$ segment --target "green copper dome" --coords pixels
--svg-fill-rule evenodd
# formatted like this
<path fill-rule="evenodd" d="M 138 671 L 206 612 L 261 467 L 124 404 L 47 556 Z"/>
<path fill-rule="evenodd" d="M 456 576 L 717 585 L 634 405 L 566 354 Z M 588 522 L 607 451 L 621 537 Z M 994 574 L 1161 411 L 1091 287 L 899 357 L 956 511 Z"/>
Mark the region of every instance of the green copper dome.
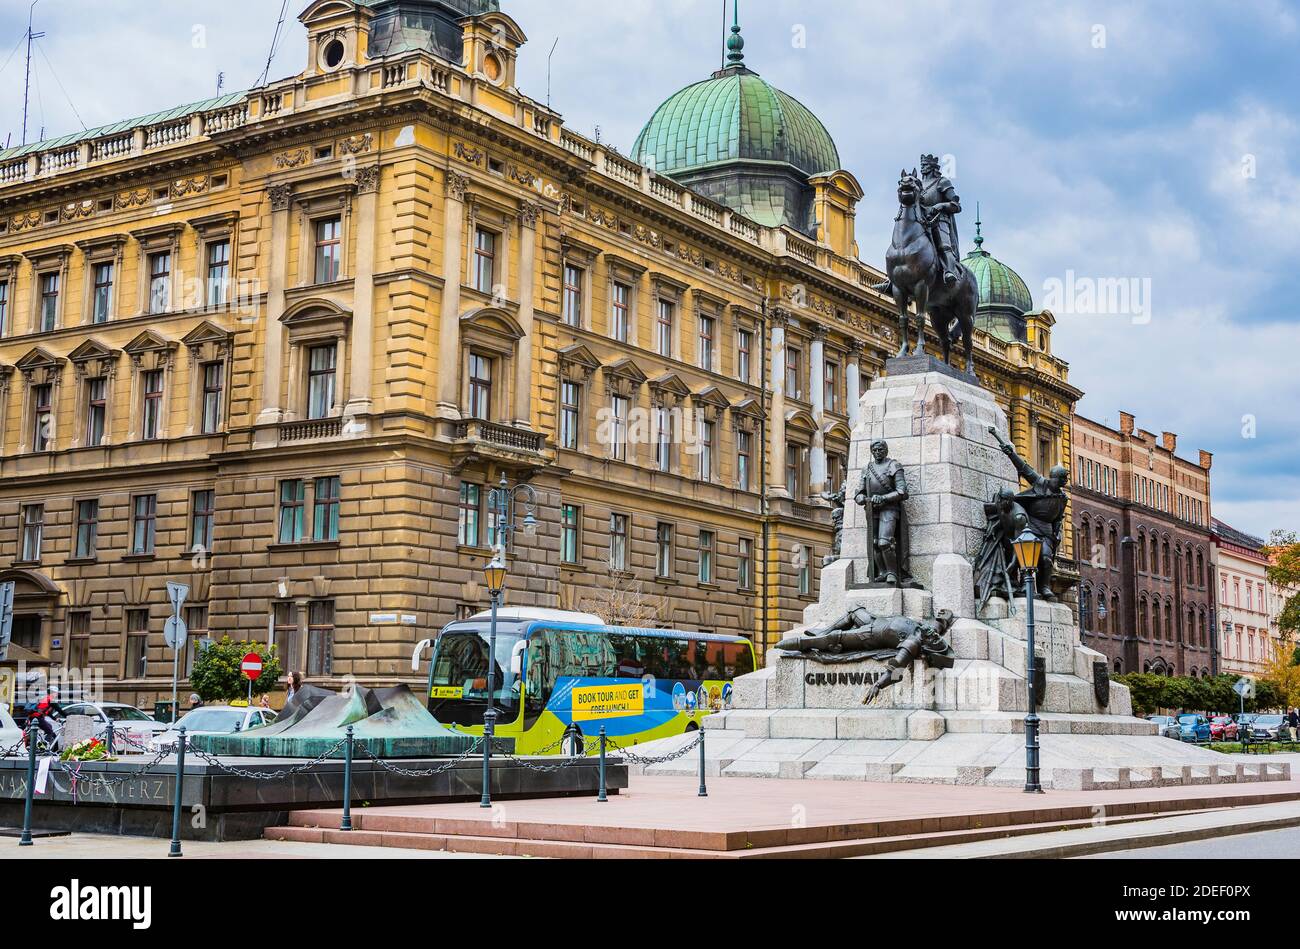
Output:
<path fill-rule="evenodd" d="M 977 220 L 976 248 L 961 261 L 971 272 L 976 279 L 979 290 L 979 301 L 981 306 L 1005 306 L 1017 309 L 1022 315 L 1033 310 L 1032 296 L 1025 282 L 1016 272 L 983 249 L 982 224 Z"/>
<path fill-rule="evenodd" d="M 746 68 L 732 66 L 674 94 L 658 108 L 633 145 L 633 158 L 669 176 L 736 161 L 787 164 L 807 176 L 839 170 L 839 155 L 834 142 L 822 122 L 802 104 Z"/>

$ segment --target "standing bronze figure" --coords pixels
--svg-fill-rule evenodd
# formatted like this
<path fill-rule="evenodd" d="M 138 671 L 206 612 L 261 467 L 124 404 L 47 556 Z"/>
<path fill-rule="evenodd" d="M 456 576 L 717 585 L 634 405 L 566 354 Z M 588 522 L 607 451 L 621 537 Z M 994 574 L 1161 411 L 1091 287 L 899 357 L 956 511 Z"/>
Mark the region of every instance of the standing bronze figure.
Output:
<path fill-rule="evenodd" d="M 952 347 L 959 337 L 963 343 L 966 373 L 974 375 L 973 334 L 978 297 L 976 280 L 960 262 L 955 216 L 962 208 L 950 181 L 938 174 L 937 159 L 931 166 L 925 158 L 931 174 L 924 184 L 915 172 L 902 171 L 898 188 L 899 209 L 886 259 L 887 281 L 874 287 L 879 292 L 890 294 L 895 299 L 900 321 L 900 358 L 923 352 L 925 322 L 927 313 L 941 346 L 944 362 L 950 364 Z M 909 308 L 914 303 L 919 321 L 916 348 L 912 350 Z"/>
<path fill-rule="evenodd" d="M 860 485 L 855 498 L 856 503 L 864 507 L 871 534 L 872 561 L 869 582 L 899 587 L 918 587 L 910 572 L 909 527 L 904 504 L 909 495 L 906 474 L 901 464 L 888 456 L 888 444 L 882 439 L 871 444 L 872 460 L 864 467 Z"/>
<path fill-rule="evenodd" d="M 986 525 L 981 545 L 974 564 L 975 583 L 979 610 L 983 609 L 995 594 L 1008 601 L 1013 599 L 1016 591 L 1022 589 L 1023 583 L 1012 545 L 1028 525 L 1028 517 L 1011 489 L 1001 489 L 993 501 L 984 505 Z"/>
<path fill-rule="evenodd" d="M 1036 578 L 1040 598 L 1050 601 L 1056 599 L 1050 585 L 1054 574 L 1054 562 L 1060 547 L 1062 527 L 1068 499 L 1065 489 L 1069 478 L 1069 471 L 1062 466 L 1053 466 L 1046 475 L 1040 474 L 1017 454 L 1013 446 L 1004 439 L 993 426 L 988 430 L 998 442 L 1002 450 L 1011 460 L 1021 478 L 1030 486 L 1016 496 L 1016 502 L 1024 512 L 1027 529 L 1044 545 Z"/>

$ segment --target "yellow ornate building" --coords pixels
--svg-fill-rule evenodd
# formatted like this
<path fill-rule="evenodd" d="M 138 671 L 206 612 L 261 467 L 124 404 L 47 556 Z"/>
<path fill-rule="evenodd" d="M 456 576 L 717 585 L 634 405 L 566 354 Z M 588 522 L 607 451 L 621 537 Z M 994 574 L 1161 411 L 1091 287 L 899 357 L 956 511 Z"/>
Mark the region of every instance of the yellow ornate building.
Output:
<path fill-rule="evenodd" d="M 858 398 L 898 345 L 891 301 L 868 289 L 883 276 L 858 259 L 853 210 L 862 193 L 818 119 L 746 68 L 737 31 L 730 65 L 704 82 L 728 102 L 735 133 L 719 135 L 707 109 L 659 110 L 639 139 L 637 161 L 579 135 L 515 86 L 516 56 L 526 36 L 493 0 L 316 0 L 299 17 L 308 35 L 308 63 L 297 76 L 252 90 L 0 154 L 0 579 L 17 582 L 14 641 L 80 668 L 101 667 L 114 695 L 145 704 L 170 690 L 171 656 L 162 639 L 168 578 L 189 583 L 191 644 L 204 636 L 273 637 L 287 664 L 328 685 L 347 675 L 374 683 L 408 676 L 411 644 L 487 601 L 480 579 L 494 525 L 487 492 L 504 475 L 538 491 L 537 532 L 512 536 L 508 603 L 603 610 L 620 619 L 775 637 L 812 601 L 831 538 L 829 508 L 818 496 L 841 480 Z M 1069 420 L 1078 393 L 1050 347 L 1051 314 L 1027 314 L 1024 334 L 978 335 L 978 375 L 1010 412 L 1014 440 L 1027 457 L 1070 463 Z"/>

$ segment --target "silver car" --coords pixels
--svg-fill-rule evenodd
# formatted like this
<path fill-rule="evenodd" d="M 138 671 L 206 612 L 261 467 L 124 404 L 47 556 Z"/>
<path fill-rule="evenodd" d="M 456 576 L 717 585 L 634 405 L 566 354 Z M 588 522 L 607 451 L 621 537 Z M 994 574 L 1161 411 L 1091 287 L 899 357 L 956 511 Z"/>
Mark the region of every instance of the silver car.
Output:
<path fill-rule="evenodd" d="M 187 739 L 199 735 L 223 735 L 251 729 L 274 722 L 277 713 L 269 709 L 234 706 L 205 706 L 190 711 L 174 724 L 152 739 L 149 744 L 150 751 L 173 750 L 178 743 L 180 726 L 186 728 Z"/>
<path fill-rule="evenodd" d="M 1160 737 L 1171 738 L 1177 740 L 1181 740 L 1181 730 L 1178 722 L 1176 718 L 1172 716 L 1162 715 L 1148 715 L 1147 720 L 1157 724 L 1158 728 L 1158 734 Z"/>
<path fill-rule="evenodd" d="M 95 722 L 94 737 L 104 740 L 107 736 L 108 722 L 112 720 L 114 732 L 114 751 L 118 753 L 146 753 L 150 739 L 167 730 L 168 726 L 157 721 L 138 708 L 121 703 L 101 702 L 83 702 L 62 705 L 60 711 L 61 720 L 75 715 L 88 716 Z M 61 721 L 55 726 L 62 732 Z"/>

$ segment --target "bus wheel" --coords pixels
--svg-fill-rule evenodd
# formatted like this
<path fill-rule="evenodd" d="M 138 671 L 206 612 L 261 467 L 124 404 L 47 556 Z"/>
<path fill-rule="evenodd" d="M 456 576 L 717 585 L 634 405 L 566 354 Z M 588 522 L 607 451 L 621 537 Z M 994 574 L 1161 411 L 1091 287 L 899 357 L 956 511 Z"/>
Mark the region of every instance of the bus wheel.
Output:
<path fill-rule="evenodd" d="M 693 721 L 691 721 L 686 725 L 685 732 L 688 733 L 699 730 L 699 724 Z"/>

